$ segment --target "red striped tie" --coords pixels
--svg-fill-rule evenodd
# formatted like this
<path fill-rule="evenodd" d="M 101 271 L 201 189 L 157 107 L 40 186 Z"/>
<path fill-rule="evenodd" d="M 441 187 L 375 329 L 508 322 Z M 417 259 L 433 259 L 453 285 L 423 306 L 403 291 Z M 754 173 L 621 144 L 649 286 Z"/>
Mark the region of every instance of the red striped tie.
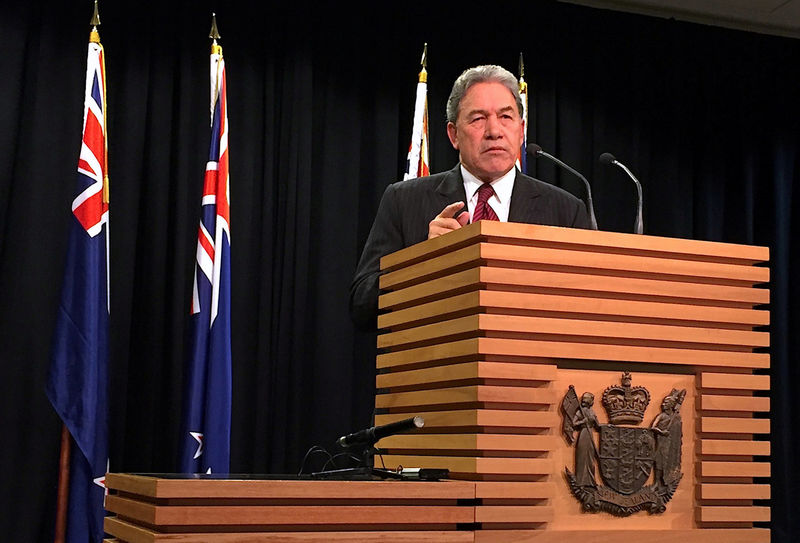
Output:
<path fill-rule="evenodd" d="M 484 183 L 478 190 L 478 199 L 473 216 L 472 223 L 476 222 L 480 220 L 489 220 L 498 221 L 499 219 L 496 213 L 488 203 L 488 200 L 494 193 L 493 187 L 488 183 Z"/>

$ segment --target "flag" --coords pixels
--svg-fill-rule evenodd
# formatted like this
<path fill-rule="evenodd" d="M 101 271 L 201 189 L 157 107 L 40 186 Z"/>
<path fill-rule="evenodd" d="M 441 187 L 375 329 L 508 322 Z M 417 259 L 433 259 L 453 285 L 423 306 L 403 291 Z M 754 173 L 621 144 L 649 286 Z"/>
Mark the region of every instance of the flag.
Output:
<path fill-rule="evenodd" d="M 520 53 L 519 68 L 520 73 L 519 82 L 519 90 L 523 108 L 522 114 L 523 134 L 521 147 L 518 155 L 517 166 L 522 173 L 527 173 L 527 139 L 528 117 L 528 99 L 527 84 L 524 79 L 524 67 L 522 53 Z"/>
<path fill-rule="evenodd" d="M 232 370 L 230 292 L 230 213 L 228 133 L 225 65 L 221 48 L 215 41 L 212 46 L 211 61 L 211 138 L 208 161 L 206 166 L 199 224 L 190 322 L 191 342 L 186 374 L 182 434 L 180 438 L 180 471 L 187 473 L 209 472 L 227 473 L 229 469 L 230 443 Z"/>
<path fill-rule="evenodd" d="M 427 44 L 425 44 L 421 63 L 422 69 L 419 74 L 416 94 L 414 115 L 411 141 L 408 154 L 406 170 L 403 179 L 410 179 L 430 175 L 428 133 L 427 81 Z"/>
<path fill-rule="evenodd" d="M 106 111 L 104 53 L 95 27 L 90 36 L 86 74 L 82 141 L 77 171 L 77 195 L 73 200 L 67 253 L 61 297 L 54 331 L 51 363 L 46 388 L 47 396 L 72 437 L 66 535 L 67 542 L 102 542 L 105 492 L 104 481 L 108 459 L 107 393 L 109 304 L 109 216 L 106 131 L 105 127 Z"/>

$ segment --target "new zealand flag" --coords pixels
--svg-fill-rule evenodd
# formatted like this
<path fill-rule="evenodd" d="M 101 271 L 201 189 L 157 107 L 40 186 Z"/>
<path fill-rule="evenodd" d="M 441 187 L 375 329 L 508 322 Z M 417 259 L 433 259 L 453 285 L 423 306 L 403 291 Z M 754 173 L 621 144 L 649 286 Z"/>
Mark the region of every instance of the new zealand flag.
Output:
<path fill-rule="evenodd" d="M 104 483 L 108 459 L 107 386 L 109 302 L 108 260 L 109 208 L 108 204 L 105 123 L 105 89 L 103 49 L 94 31 L 88 53 L 82 145 L 78 164 L 77 195 L 73 201 L 66 264 L 53 341 L 52 359 L 46 391 L 48 397 L 73 439 L 74 445 L 71 450 L 67 520 L 67 542 L 102 542 L 105 488 Z"/>
<path fill-rule="evenodd" d="M 231 357 L 230 270 L 230 233 L 228 131 L 225 68 L 221 48 L 215 44 L 212 48 L 211 61 L 211 106 L 212 124 L 209 158 L 206 168 L 197 246 L 191 314 L 191 348 L 186 370 L 183 423 L 180 439 L 180 471 L 187 473 L 209 472 L 227 473 L 229 469 L 231 409 Z"/>

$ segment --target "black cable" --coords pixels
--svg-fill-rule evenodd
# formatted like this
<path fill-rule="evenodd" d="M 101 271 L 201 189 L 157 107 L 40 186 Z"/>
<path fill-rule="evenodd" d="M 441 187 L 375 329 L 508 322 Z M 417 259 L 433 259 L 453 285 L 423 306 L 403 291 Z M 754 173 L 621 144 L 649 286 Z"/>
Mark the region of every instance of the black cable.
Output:
<path fill-rule="evenodd" d="M 329 459 L 322 468 L 321 471 L 325 472 L 331 463 L 334 469 L 341 469 L 341 467 L 336 464 L 336 459 L 343 456 L 347 456 L 352 460 L 358 463 L 362 461 L 361 458 L 349 452 L 343 452 L 332 456 Z"/>
<path fill-rule="evenodd" d="M 297 476 L 302 475 L 306 465 L 307 461 L 312 454 L 318 453 L 322 453 L 328 456 L 328 460 L 326 464 L 333 458 L 331 454 L 324 448 L 318 445 L 314 445 L 308 450 L 303 459 L 299 470 Z"/>

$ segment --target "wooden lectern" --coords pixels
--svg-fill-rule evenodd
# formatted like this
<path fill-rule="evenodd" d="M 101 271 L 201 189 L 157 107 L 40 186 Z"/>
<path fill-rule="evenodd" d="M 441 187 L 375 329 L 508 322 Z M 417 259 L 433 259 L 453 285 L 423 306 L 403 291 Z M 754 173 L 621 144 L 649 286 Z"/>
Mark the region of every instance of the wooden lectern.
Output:
<path fill-rule="evenodd" d="M 382 259 L 380 327 L 376 405 L 378 425 L 418 415 L 425 417 L 423 432 L 387 437 L 377 444 L 387 452 L 376 458 L 377 467 L 448 468 L 455 482 L 276 480 L 270 477 L 150 476 L 108 473 L 107 532 L 127 543 L 242 541 L 319 543 L 333 541 L 432 543 L 545 543 L 645 541 L 649 543 L 769 543 L 769 376 L 768 333 L 756 330 L 769 324 L 769 290 L 757 287 L 769 282 L 767 248 L 539 226 L 480 221 L 447 235 L 401 250 Z M 668 443 L 676 444 L 668 503 L 659 511 L 643 510 L 616 517 L 605 510 L 587 512 L 573 493 L 596 487 L 570 486 L 567 469 L 577 472 L 578 445 L 572 446 L 563 416 L 569 392 L 594 394 L 598 423 L 613 434 L 617 429 L 599 404 L 658 427 L 668 395 L 680 390 L 680 432 L 667 425 Z M 634 472 L 640 485 L 645 473 L 655 490 L 609 497 L 633 506 L 665 488 L 655 479 L 661 435 L 656 430 L 627 427 L 616 450 L 590 430 L 577 438 L 599 462 L 591 470 L 600 489 L 609 475 Z M 659 480 L 667 483 L 663 462 Z"/>
<path fill-rule="evenodd" d="M 375 466 L 449 468 L 452 478 L 476 481 L 475 541 L 608 542 L 639 536 L 650 542 L 769 542 L 769 497 L 769 334 L 758 329 L 769 324 L 769 289 L 768 248 L 544 226 L 482 221 L 383 257 L 382 267 L 377 368 L 376 425 L 420 415 L 426 420 L 422 432 L 392 436 L 377 443 L 384 453 Z M 663 513 L 641 511 L 622 517 L 603 512 L 585 512 L 569 486 L 564 469 L 574 470 L 575 449 L 562 434 L 561 403 L 571 384 L 577 393 L 592 392 L 599 423 L 608 422 L 599 400 L 625 371 L 652 396 L 643 418 L 646 429 L 659 413 L 661 398 L 673 390 L 687 390 L 682 402 L 682 447 L 678 456 L 682 479 Z"/>

